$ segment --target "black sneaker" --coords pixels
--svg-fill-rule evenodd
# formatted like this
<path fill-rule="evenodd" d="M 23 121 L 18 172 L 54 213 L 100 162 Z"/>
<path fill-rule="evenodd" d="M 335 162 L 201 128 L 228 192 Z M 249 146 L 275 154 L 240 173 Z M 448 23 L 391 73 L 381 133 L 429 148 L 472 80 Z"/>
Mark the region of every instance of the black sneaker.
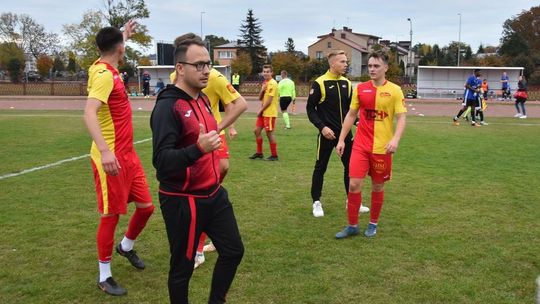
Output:
<path fill-rule="evenodd" d="M 116 282 L 112 277 L 108 277 L 105 281 L 97 283 L 98 288 L 105 292 L 106 293 L 115 296 L 120 296 L 125 295 L 127 294 L 127 290 L 122 287 L 116 283 Z"/>
<path fill-rule="evenodd" d="M 270 156 L 264 160 L 269 161 L 277 161 L 279 160 L 278 157 L 279 156 Z"/>
<path fill-rule="evenodd" d="M 138 257 L 135 250 L 125 251 L 123 251 L 121 247 L 121 243 L 120 243 L 116 246 L 116 250 L 118 254 L 127 258 L 131 265 L 138 269 L 145 269 L 145 265 L 143 261 Z"/>
<path fill-rule="evenodd" d="M 253 155 L 248 158 L 251 159 L 263 159 L 264 155 L 263 157 L 263 154 L 258 153 L 254 153 Z"/>

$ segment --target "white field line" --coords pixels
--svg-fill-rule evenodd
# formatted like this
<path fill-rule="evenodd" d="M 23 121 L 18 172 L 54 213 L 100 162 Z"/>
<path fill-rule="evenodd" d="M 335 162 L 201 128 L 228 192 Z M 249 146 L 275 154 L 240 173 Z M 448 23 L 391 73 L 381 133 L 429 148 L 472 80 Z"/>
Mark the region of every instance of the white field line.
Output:
<path fill-rule="evenodd" d="M 82 155 L 65 159 L 52 163 L 47 164 L 23 170 L 19 172 L 15 173 L 8 174 L 0 176 L 0 180 L 18 176 L 37 171 L 50 168 L 53 167 L 66 163 L 70 162 L 89 157 L 91 155 L 89 154 L 86 154 Z M 151 138 L 146 138 L 148 139 L 145 139 L 134 142 L 134 144 L 138 144 L 146 142 L 151 140 Z"/>

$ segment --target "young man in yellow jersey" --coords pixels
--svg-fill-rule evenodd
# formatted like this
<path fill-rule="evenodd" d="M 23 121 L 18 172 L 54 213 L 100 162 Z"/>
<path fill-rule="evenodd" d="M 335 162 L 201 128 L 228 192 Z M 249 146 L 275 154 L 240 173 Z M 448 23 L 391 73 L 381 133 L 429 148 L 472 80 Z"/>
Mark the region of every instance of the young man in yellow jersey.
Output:
<path fill-rule="evenodd" d="M 344 155 L 345 147 L 345 140 L 358 116 L 358 125 L 353 144 L 349 167 L 348 220 L 348 226 L 334 236 L 339 240 L 359 233 L 358 222 L 358 211 L 362 202 L 361 191 L 365 177 L 369 174 L 372 181 L 370 221 L 364 234 L 367 238 L 376 236 L 378 222 L 384 199 L 384 183 L 390 179 L 392 166 L 392 156 L 396 151 L 405 128 L 406 120 L 406 111 L 403 93 L 399 86 L 386 80 L 385 74 L 388 69 L 388 57 L 384 52 L 379 51 L 369 54 L 368 69 L 371 81 L 358 84 L 354 90 L 350 107 L 341 130 L 336 148 L 336 152 L 340 157 Z M 393 125 L 395 117 L 397 121 L 395 133 Z"/>
<path fill-rule="evenodd" d="M 257 115 L 256 128 L 255 126 L 254 132 L 257 146 L 256 153 L 249 157 L 251 159 L 263 159 L 263 140 L 261 132 L 263 128 L 265 129 L 269 142 L 271 152 L 271 156 L 265 159 L 268 161 L 278 161 L 277 144 L 274 133 L 276 120 L 278 111 L 279 96 L 278 91 L 278 84 L 273 78 L 273 71 L 271 65 L 264 65 L 263 68 L 262 73 L 265 80 L 261 91 L 260 98 L 262 102 L 261 108 Z"/>

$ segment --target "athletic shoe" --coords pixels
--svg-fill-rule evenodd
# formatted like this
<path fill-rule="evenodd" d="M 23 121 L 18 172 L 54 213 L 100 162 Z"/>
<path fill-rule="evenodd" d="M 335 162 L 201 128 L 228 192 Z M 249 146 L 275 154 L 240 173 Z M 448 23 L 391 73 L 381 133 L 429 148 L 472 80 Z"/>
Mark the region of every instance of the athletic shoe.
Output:
<path fill-rule="evenodd" d="M 522 119 L 526 119 L 528 117 L 526 115 L 522 115 L 518 118 Z"/>
<path fill-rule="evenodd" d="M 214 245 L 212 244 L 214 243 L 210 243 L 206 245 L 204 245 L 203 250 L 203 252 L 211 252 L 216 251 L 216 249 Z"/>
<path fill-rule="evenodd" d="M 312 212 L 314 217 L 323 217 L 324 215 L 324 213 L 321 202 L 319 201 L 315 201 L 313 204 L 313 210 Z"/>
<path fill-rule="evenodd" d="M 359 213 L 367 213 L 371 210 L 369 208 L 364 206 L 364 205 L 361 204 L 359 209 Z M 348 200 L 346 200 L 346 204 L 345 205 L 347 211 L 348 208 Z"/>
<path fill-rule="evenodd" d="M 377 231 L 377 224 L 375 224 L 369 223 L 366 230 L 364 231 L 364 235 L 367 237 L 374 237 L 376 235 Z"/>
<path fill-rule="evenodd" d="M 474 122 L 470 125 L 473 127 L 480 127 L 480 124 L 478 124 L 475 122 Z"/>
<path fill-rule="evenodd" d="M 484 126 L 487 126 L 489 124 L 483 121 L 481 121 L 480 124 Z"/>
<path fill-rule="evenodd" d="M 359 211 L 359 213 L 369 213 L 370 209 L 368 207 L 361 205 Z"/>
<path fill-rule="evenodd" d="M 116 283 L 116 282 L 112 277 L 108 277 L 105 281 L 97 283 L 97 287 L 109 295 L 118 296 L 126 295 L 127 293 L 126 289 L 125 289 Z"/>
<path fill-rule="evenodd" d="M 121 246 L 121 242 L 116 246 L 116 250 L 118 254 L 122 256 L 127 258 L 131 265 L 138 269 L 145 269 L 145 265 L 143 261 L 138 257 L 135 250 L 126 251 L 122 250 Z"/>
<path fill-rule="evenodd" d="M 254 153 L 253 155 L 248 158 L 251 159 L 263 159 L 264 155 L 263 157 L 263 154 L 259 153 Z"/>
<path fill-rule="evenodd" d="M 359 227 L 347 226 L 342 231 L 338 232 L 335 236 L 336 239 L 341 239 L 348 238 L 346 237 L 357 235 L 359 232 Z"/>
<path fill-rule="evenodd" d="M 279 160 L 278 157 L 279 156 L 270 156 L 264 160 L 269 161 L 277 161 Z"/>
<path fill-rule="evenodd" d="M 457 121 L 454 117 L 453 124 L 455 126 L 459 126 L 460 125 L 459 121 Z"/>
<path fill-rule="evenodd" d="M 285 130 L 291 129 L 291 127 L 289 126 L 284 128 L 286 129 Z"/>
<path fill-rule="evenodd" d="M 198 268 L 201 265 L 205 262 L 205 257 L 203 252 L 197 252 L 194 259 L 195 261 L 194 265 L 194 269 Z"/>
<path fill-rule="evenodd" d="M 519 118 L 523 115 L 520 113 L 518 113 L 514 115 L 515 118 Z"/>

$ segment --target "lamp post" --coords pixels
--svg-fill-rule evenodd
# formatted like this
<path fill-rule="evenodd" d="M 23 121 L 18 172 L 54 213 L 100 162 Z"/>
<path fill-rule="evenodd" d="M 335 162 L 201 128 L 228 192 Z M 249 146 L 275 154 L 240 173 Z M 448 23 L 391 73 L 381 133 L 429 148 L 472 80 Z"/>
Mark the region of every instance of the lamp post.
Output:
<path fill-rule="evenodd" d="M 203 37 L 203 14 L 206 12 L 202 11 L 200 13 L 200 31 L 201 39 L 205 39 Z"/>
<path fill-rule="evenodd" d="M 414 74 L 413 55 L 412 50 L 413 46 L 412 41 L 412 37 L 413 33 L 412 28 L 412 20 L 411 18 L 407 18 L 410 24 L 410 40 L 409 55 L 410 59 L 409 60 L 409 77 L 412 77 L 413 73 Z"/>
<path fill-rule="evenodd" d="M 459 25 L 458 42 L 458 46 L 457 61 L 457 65 L 459 68 L 460 64 L 460 55 L 461 49 L 460 51 L 461 43 L 461 13 L 458 13 L 459 17 Z"/>

